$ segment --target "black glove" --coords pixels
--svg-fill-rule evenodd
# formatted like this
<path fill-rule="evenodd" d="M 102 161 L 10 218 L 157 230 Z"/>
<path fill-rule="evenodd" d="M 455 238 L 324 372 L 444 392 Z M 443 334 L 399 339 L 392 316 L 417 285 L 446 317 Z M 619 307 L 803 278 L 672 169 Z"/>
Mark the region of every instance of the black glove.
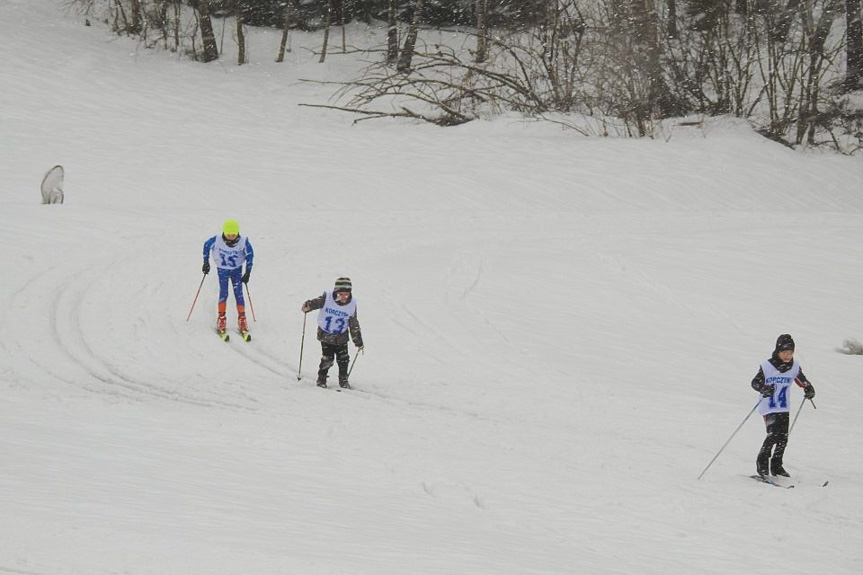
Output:
<path fill-rule="evenodd" d="M 771 384 L 772 385 L 763 385 L 760 391 L 762 397 L 767 398 L 772 397 L 774 393 L 775 389 L 775 386 Z"/>
<path fill-rule="evenodd" d="M 210 269 L 210 263 L 207 261 L 206 260 L 203 264 L 202 271 L 205 275 L 209 273 Z"/>
<path fill-rule="evenodd" d="M 250 272 L 248 269 L 243 275 L 241 278 L 241 281 L 246 284 L 249 282 L 250 276 Z"/>
<path fill-rule="evenodd" d="M 810 384 L 804 388 L 804 395 L 805 399 L 813 399 L 815 395 L 815 391 L 813 386 Z"/>

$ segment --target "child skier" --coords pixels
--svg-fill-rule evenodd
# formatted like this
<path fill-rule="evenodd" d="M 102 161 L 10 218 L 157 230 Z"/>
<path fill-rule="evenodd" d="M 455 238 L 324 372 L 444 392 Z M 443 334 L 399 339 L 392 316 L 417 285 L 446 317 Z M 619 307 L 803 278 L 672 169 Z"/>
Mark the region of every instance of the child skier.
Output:
<path fill-rule="evenodd" d="M 208 274 L 210 270 L 210 265 L 209 261 L 211 253 L 216 262 L 220 289 L 218 307 L 217 330 L 222 338 L 227 340 L 226 327 L 226 309 L 228 294 L 228 282 L 231 282 L 236 302 L 239 330 L 246 340 L 250 339 L 246 319 L 242 283 L 248 283 L 253 264 L 254 252 L 249 239 L 239 235 L 239 223 L 235 220 L 224 221 L 222 234 L 206 240 L 203 247 L 203 273 Z M 245 261 L 245 273 L 243 273 L 243 261 Z"/>
<path fill-rule="evenodd" d="M 757 374 L 750 385 L 763 396 L 757 407 L 759 412 L 763 415 L 766 427 L 767 435 L 757 456 L 756 465 L 758 475 L 764 477 L 770 473 L 775 476 L 791 477 L 783 466 L 783 457 L 788 438 L 790 405 L 789 396 L 792 381 L 803 389 L 805 399 L 812 399 L 815 395 L 814 387 L 804 375 L 798 361 L 793 359 L 795 344 L 790 334 L 783 334 L 778 337 L 772 357 L 762 363 Z"/>
<path fill-rule="evenodd" d="M 348 381 L 348 367 L 350 359 L 348 353 L 348 331 L 358 352 L 363 352 L 364 347 L 357 315 L 357 303 L 352 294 L 352 284 L 350 278 L 341 277 L 336 280 L 333 292 L 325 291 L 321 296 L 305 301 L 300 310 L 306 313 L 319 308 L 317 338 L 321 343 L 322 355 L 316 384 L 320 387 L 327 387 L 327 374 L 335 359 L 338 366 L 340 387 L 350 389 Z"/>

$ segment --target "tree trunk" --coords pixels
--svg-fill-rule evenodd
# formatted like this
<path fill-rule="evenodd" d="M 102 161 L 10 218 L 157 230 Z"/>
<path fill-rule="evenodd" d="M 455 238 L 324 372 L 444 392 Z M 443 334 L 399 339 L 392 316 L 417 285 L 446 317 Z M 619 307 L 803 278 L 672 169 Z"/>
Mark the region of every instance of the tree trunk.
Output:
<path fill-rule="evenodd" d="M 204 53 L 203 54 L 203 62 L 207 63 L 218 59 L 218 49 L 213 28 L 210 12 L 209 0 L 191 0 L 190 5 L 198 12 Z"/>
<path fill-rule="evenodd" d="M 846 49 L 846 67 L 845 88 L 850 91 L 863 88 L 863 23 L 861 9 L 861 0 L 845 0 L 847 34 Z"/>
<path fill-rule="evenodd" d="M 290 28 L 290 19 L 291 7 L 290 2 L 286 2 L 283 14 L 283 31 L 277 56 L 276 62 L 280 63 L 284 61 L 284 57 Z"/>
<path fill-rule="evenodd" d="M 143 20 L 141 0 L 130 0 L 131 23 L 127 26 L 127 33 L 131 35 L 134 34 L 136 35 L 141 33 L 143 29 Z"/>
<path fill-rule="evenodd" d="M 824 5 L 819 19 L 814 22 L 814 15 L 810 12 L 806 17 L 807 22 L 809 61 L 808 69 L 805 74 L 806 83 L 799 107 L 796 143 L 802 143 L 804 136 L 808 131 L 808 143 L 814 143 L 816 120 L 818 113 L 819 93 L 821 69 L 826 56 L 824 49 L 833 24 L 841 9 L 840 4 L 843 0 L 831 0 Z"/>
<path fill-rule="evenodd" d="M 411 69 L 412 59 L 418 35 L 419 26 L 422 19 L 422 15 L 424 4 L 424 0 L 416 0 L 415 11 L 414 16 L 409 28 L 402 51 L 398 61 L 397 68 L 398 72 L 407 72 Z"/>
<path fill-rule="evenodd" d="M 284 58 L 285 52 L 291 52 L 291 48 L 288 43 L 290 30 L 295 24 L 295 18 L 299 11 L 298 2 L 300 0 L 287 0 L 285 4 L 284 13 L 283 31 L 280 43 L 279 50 L 276 62 L 283 62 Z"/>
<path fill-rule="evenodd" d="M 113 31 L 118 34 L 122 31 L 127 32 L 129 27 L 124 8 L 122 4 L 118 0 L 114 0 L 114 7 L 113 11 L 109 3 L 109 11 L 113 12 L 114 19 L 113 26 Z M 121 27 L 120 23 L 121 17 L 123 23 Z"/>
<path fill-rule="evenodd" d="M 677 39 L 679 36 L 677 25 L 676 0 L 668 0 L 667 4 L 668 6 L 668 14 L 667 37 L 670 38 Z"/>
<path fill-rule="evenodd" d="M 398 58 L 398 33 L 396 0 L 389 0 L 388 5 L 388 20 L 387 43 L 387 55 L 386 60 L 389 65 L 396 62 Z"/>
<path fill-rule="evenodd" d="M 160 0 L 157 6 L 157 10 L 158 26 L 163 38 L 164 48 L 166 51 L 168 48 L 168 39 L 169 35 L 168 24 L 168 0 Z"/>
<path fill-rule="evenodd" d="M 646 45 L 648 50 L 647 59 L 647 69 L 650 82 L 650 100 L 651 106 L 662 114 L 666 111 L 666 105 L 665 98 L 667 90 L 662 77 L 663 70 L 661 63 L 661 44 L 659 40 L 659 25 L 654 0 L 645 0 L 645 7 L 647 12 L 646 29 Z"/>
<path fill-rule="evenodd" d="M 326 58 L 331 25 L 333 12 L 333 4 L 334 0 L 328 0 L 327 5 L 327 12 L 325 24 L 323 44 L 319 63 L 324 63 Z"/>
<path fill-rule="evenodd" d="M 785 8 L 780 10 L 779 13 L 774 21 L 774 25 L 771 34 L 773 41 L 782 46 L 787 41 L 792 23 L 800 8 L 801 0 L 788 0 Z"/>
<path fill-rule="evenodd" d="M 339 0 L 339 16 L 341 32 L 342 54 L 346 53 L 346 29 L 345 22 L 346 24 L 345 13 L 345 0 Z"/>
<path fill-rule="evenodd" d="M 234 9 L 236 24 L 236 29 L 238 45 L 238 65 L 240 66 L 246 63 L 246 43 L 244 31 L 244 17 L 242 9 L 242 3 L 238 0 L 235 4 L 235 11 Z"/>
<path fill-rule="evenodd" d="M 182 12 L 182 8 L 179 2 L 174 2 L 174 13 L 172 30 L 174 39 L 174 51 L 179 53 L 181 44 L 180 31 Z"/>
<path fill-rule="evenodd" d="M 659 40 L 659 25 L 655 7 L 655 0 L 633 0 L 632 11 L 635 22 L 635 43 L 642 46 L 643 52 L 637 64 L 642 70 L 648 80 L 647 104 L 650 115 L 662 116 L 670 112 L 670 103 L 668 97 L 668 89 L 663 80 L 661 60 L 661 44 Z"/>
<path fill-rule="evenodd" d="M 488 40 L 487 17 L 487 0 L 476 0 L 475 8 L 476 12 L 477 42 L 475 63 L 482 63 L 486 61 L 488 56 Z"/>

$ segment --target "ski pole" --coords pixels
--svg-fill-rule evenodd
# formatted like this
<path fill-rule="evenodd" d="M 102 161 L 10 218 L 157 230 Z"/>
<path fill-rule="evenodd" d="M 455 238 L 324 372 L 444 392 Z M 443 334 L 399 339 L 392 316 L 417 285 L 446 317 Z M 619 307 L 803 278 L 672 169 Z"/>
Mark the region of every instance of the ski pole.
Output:
<path fill-rule="evenodd" d="M 187 317 L 187 322 L 188 322 L 194 308 L 202 287 L 207 274 L 204 274 L 201 282 L 198 289 Z"/>
<path fill-rule="evenodd" d="M 795 416 L 789 429 L 788 434 L 789 436 L 793 429 L 800 414 L 806 402 L 807 398 L 804 398 L 802 402 L 800 407 L 795 415 Z M 817 409 L 812 399 L 809 399 L 813 406 L 813 408 Z"/>
<path fill-rule="evenodd" d="M 705 468 L 699 475 L 697 479 L 700 480 L 701 478 L 711 466 L 739 431 L 752 414 L 753 414 L 762 400 L 759 399 L 737 428 L 735 430 L 729 438 Z"/>
<path fill-rule="evenodd" d="M 249 301 L 250 308 L 254 322 L 256 322 L 256 317 L 252 300 L 248 286 L 247 282 L 246 284 L 244 284 L 246 289 L 247 297 Z"/>
<path fill-rule="evenodd" d="M 303 354 L 304 342 L 305 337 L 306 321 L 308 312 L 304 312 L 303 330 L 301 342 L 300 356 L 299 361 L 299 366 L 298 370 L 297 379 L 299 382 L 301 379 L 301 374 Z"/>
<path fill-rule="evenodd" d="M 360 354 L 358 353 L 356 353 L 352 362 L 351 363 L 347 376 L 350 377 L 350 375 L 357 360 Z"/>

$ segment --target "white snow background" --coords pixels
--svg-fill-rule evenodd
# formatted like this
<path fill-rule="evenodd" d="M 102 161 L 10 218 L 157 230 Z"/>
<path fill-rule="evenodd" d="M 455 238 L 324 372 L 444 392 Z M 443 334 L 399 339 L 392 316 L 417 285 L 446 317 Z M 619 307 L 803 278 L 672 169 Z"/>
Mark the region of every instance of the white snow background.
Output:
<path fill-rule="evenodd" d="M 332 89 L 298 80 L 351 78 L 362 56 L 331 53 L 326 64 L 316 63 L 321 34 L 297 34 L 286 63 L 274 63 L 280 32 L 251 30 L 251 64 L 239 68 L 228 40 L 222 60 L 205 66 L 113 36 L 102 23 L 88 27 L 59 0 L 1 0 L 0 16 L 0 573 L 20 575 L 195 574 L 863 574 L 862 357 L 835 352 L 845 338 L 862 337 L 863 160 L 788 149 L 755 135 L 745 123 L 725 118 L 701 128 L 677 128 L 654 140 L 586 138 L 552 125 L 502 118 L 445 129 L 403 121 L 366 121 L 297 103 L 326 103 Z M 778 489 L 750 480 L 765 429 L 755 413 L 700 481 L 696 478 L 759 399 L 748 384 L 782 332 L 794 335 L 802 366 L 817 388 L 816 409 L 806 402 L 790 438 L 785 462 L 796 488 Z M 335 393 L 312 385 L 320 350 L 308 321 L 302 381 L 297 380 L 304 300 L 318 295 L 342 274 L 352 277 L 367 349 L 353 367 L 353 392 Z M 201 244 L 234 217 L 257 250 L 250 290 L 256 315 L 252 342 L 221 342 L 214 334 L 217 281 L 208 275 L 190 322 L 185 320 L 200 281 Z M 55 163 L 66 167 L 65 205 L 41 206 L 38 182 Z M 349 43 L 379 44 L 383 31 L 358 25 L 349 30 Z M 795 388 L 792 418 L 804 400 Z"/>

